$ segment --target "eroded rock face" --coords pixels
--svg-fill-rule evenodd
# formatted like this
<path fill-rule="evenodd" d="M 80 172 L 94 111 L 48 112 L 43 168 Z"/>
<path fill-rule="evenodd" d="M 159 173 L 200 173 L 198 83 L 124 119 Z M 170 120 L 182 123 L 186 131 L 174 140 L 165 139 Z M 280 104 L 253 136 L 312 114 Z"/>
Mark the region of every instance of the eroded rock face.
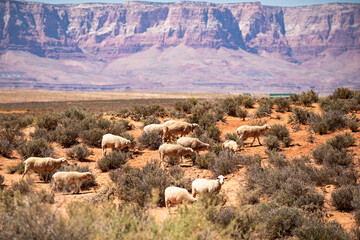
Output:
<path fill-rule="evenodd" d="M 316 57 L 325 50 L 331 50 L 335 54 L 339 54 L 350 49 L 359 49 L 360 43 L 360 4 L 331 4 L 302 7 L 285 8 L 264 6 L 258 3 L 219 4 L 186 2 L 166 4 L 139 2 L 130 2 L 122 4 L 90 4 L 68 5 L 54 5 L 6 0 L 0 2 L 0 34 L 0 50 L 19 50 L 31 52 L 39 56 L 55 58 L 65 58 L 109 60 L 145 50 L 153 46 L 164 48 L 176 46 L 182 44 L 195 48 L 217 48 L 241 49 L 264 56 L 271 54 L 289 61 L 302 62 Z"/>

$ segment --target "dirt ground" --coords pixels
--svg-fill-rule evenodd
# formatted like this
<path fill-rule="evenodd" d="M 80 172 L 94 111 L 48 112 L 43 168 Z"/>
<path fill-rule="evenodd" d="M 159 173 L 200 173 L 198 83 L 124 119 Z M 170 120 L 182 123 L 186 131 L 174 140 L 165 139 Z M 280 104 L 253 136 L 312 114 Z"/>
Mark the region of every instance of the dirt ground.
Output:
<path fill-rule="evenodd" d="M 288 123 L 289 113 L 277 113 L 274 111 L 270 117 L 264 118 L 267 124 L 286 124 L 293 142 L 292 146 L 281 149 L 289 159 L 303 155 L 310 155 L 313 149 L 335 135 L 349 131 L 349 130 L 335 132 L 330 134 L 322 135 L 315 134 L 315 143 L 308 143 L 309 132 L 306 126 L 301 125 L 300 128 L 295 130 L 294 126 Z M 70 160 L 71 164 L 87 165 L 95 175 L 99 187 L 78 194 L 64 193 L 55 193 L 55 199 L 54 210 L 64 213 L 67 202 L 72 201 L 83 201 L 89 199 L 103 186 L 111 183 L 108 173 L 102 173 L 97 167 L 96 161 L 101 157 L 101 148 L 89 148 L 95 153 L 88 158 L 89 162 L 78 162 L 74 160 Z M 241 167 L 236 173 L 229 174 L 220 192 L 227 194 L 227 205 L 234 205 L 238 204 L 239 198 L 239 193 L 246 183 L 245 174 L 245 168 Z M 337 220 L 344 228 L 349 229 L 356 225 L 351 213 L 337 211 L 331 204 L 331 194 L 334 189 L 334 185 L 329 185 L 317 189 L 325 194 L 325 208 L 328 214 L 327 220 Z M 8 174 L 5 167 L 18 164 L 22 160 L 20 155 L 15 150 L 11 159 L 5 158 L 0 156 L 0 174 L 5 177 L 5 183 L 8 187 L 14 182 L 20 180 L 21 174 Z M 235 132 L 239 126 L 249 124 L 255 120 L 252 118 L 247 118 L 244 122 L 240 118 L 232 117 L 226 117 L 226 123 L 216 123 L 222 132 L 221 136 L 223 141 L 226 133 Z M 141 151 L 139 155 L 134 155 L 134 159 L 129 159 L 129 165 L 136 167 L 142 167 L 150 160 L 159 158 L 158 152 L 145 149 Z M 253 154 L 257 153 L 261 155 L 266 164 L 267 158 L 265 153 L 266 147 L 258 145 L 257 140 L 252 148 L 250 145 L 253 139 L 247 139 L 244 146 L 238 152 L 238 154 Z M 212 173 L 208 170 L 204 170 L 191 166 L 187 165 L 182 167 L 185 171 L 185 177 L 198 178 L 213 178 Z M 349 149 L 354 153 L 356 165 L 358 166 L 360 147 L 359 141 L 360 137 L 360 132 L 356 132 L 352 135 L 356 138 L 356 144 Z M 165 208 L 158 207 L 150 211 L 155 217 L 156 221 L 163 221 L 167 216 Z M 50 184 L 41 182 L 35 173 L 31 173 L 31 178 L 34 179 L 36 188 L 50 190 Z M 142 123 L 132 121 L 136 129 L 127 132 L 131 134 L 137 139 L 142 133 Z M 66 157 L 66 150 L 57 144 L 53 144 L 58 157 Z M 27 136 L 36 128 L 28 127 L 23 131 Z M 319 113 L 319 107 L 317 106 L 309 109 Z M 256 109 L 256 108 L 248 110 L 251 115 Z M 263 143 L 265 138 L 263 135 L 260 139 Z M 360 113 L 355 114 L 360 118 Z"/>

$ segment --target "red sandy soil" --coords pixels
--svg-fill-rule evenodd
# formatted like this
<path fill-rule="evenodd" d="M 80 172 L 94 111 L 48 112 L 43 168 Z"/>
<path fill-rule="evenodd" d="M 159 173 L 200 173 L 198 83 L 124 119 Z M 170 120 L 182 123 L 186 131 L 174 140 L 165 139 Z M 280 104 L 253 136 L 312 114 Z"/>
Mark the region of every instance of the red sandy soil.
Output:
<path fill-rule="evenodd" d="M 322 135 L 315 134 L 315 143 L 309 143 L 308 140 L 309 133 L 308 126 L 301 125 L 298 131 L 293 130 L 294 125 L 288 124 L 289 113 L 279 113 L 273 112 L 270 117 L 260 119 L 265 119 L 267 124 L 286 124 L 294 143 L 290 148 L 281 148 L 289 159 L 303 155 L 310 155 L 313 149 L 327 140 L 338 134 L 349 132 L 349 130 L 339 131 L 330 134 Z M 78 162 L 74 160 L 70 160 L 70 164 L 87 165 L 96 176 L 97 188 L 80 192 L 80 194 L 62 193 L 55 193 L 55 200 L 54 209 L 64 214 L 66 204 L 71 201 L 84 201 L 91 198 L 101 187 L 111 183 L 108 173 L 102 173 L 97 167 L 96 161 L 101 157 L 101 148 L 89 148 L 95 153 L 88 158 L 89 162 Z M 243 167 L 233 174 L 229 174 L 221 190 L 227 197 L 227 205 L 237 205 L 239 200 L 239 193 L 246 183 L 245 174 L 245 168 Z M 355 226 L 355 222 L 352 213 L 336 211 L 335 207 L 331 205 L 331 194 L 335 187 L 331 184 L 317 189 L 325 195 L 325 208 L 328 214 L 327 220 L 337 220 L 344 228 L 349 229 Z M 16 165 L 23 159 L 15 150 L 11 159 L 5 158 L 0 156 L 0 174 L 5 177 L 5 185 L 9 186 L 14 182 L 20 180 L 21 175 L 16 173 L 12 175 L 7 173 L 6 166 Z M 226 117 L 226 123 L 216 123 L 222 132 L 222 141 L 227 132 L 235 132 L 239 126 L 249 124 L 255 120 L 252 118 L 248 118 L 244 121 L 235 117 Z M 153 159 L 159 159 L 158 151 L 144 150 L 140 151 L 139 155 L 134 155 L 134 158 L 129 160 L 130 165 L 136 167 L 142 167 L 149 161 Z M 253 139 L 247 139 L 244 146 L 237 152 L 240 154 L 253 154 L 257 153 L 261 155 L 265 164 L 267 160 L 265 152 L 266 146 L 259 146 L 257 140 L 252 148 L 250 145 Z M 212 174 L 209 170 L 205 170 L 190 166 L 184 167 L 185 173 L 185 177 L 198 178 L 211 178 Z M 168 216 L 165 208 L 156 207 L 149 212 L 154 215 L 156 220 L 161 222 Z M 360 132 L 356 132 L 352 135 L 356 138 L 356 144 L 349 149 L 354 153 L 356 165 L 358 165 L 357 159 L 359 158 L 360 148 L 359 140 L 360 138 Z M 34 172 L 30 174 L 34 180 L 36 188 L 50 191 L 51 187 L 49 183 L 43 183 Z M 133 135 L 137 139 L 142 133 L 142 123 L 132 121 L 136 129 L 127 132 Z M 64 149 L 57 144 L 53 144 L 58 157 L 66 157 L 66 149 Z M 36 128 L 30 127 L 24 130 L 25 135 L 29 135 Z M 319 112 L 319 108 L 316 104 L 316 107 L 308 108 L 312 111 Z M 251 115 L 257 108 L 248 110 Z M 263 135 L 260 139 L 263 143 L 265 138 Z M 359 111 L 356 116 L 360 117 Z"/>

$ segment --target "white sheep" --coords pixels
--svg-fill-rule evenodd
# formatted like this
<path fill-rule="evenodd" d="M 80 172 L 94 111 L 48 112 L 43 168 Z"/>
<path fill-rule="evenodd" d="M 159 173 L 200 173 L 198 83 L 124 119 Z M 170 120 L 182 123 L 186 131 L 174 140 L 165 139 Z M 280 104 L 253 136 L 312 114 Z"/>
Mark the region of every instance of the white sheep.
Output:
<path fill-rule="evenodd" d="M 64 185 L 68 185 L 73 184 L 75 188 L 73 193 L 79 193 L 80 191 L 81 184 L 88 179 L 92 179 L 92 173 L 90 172 L 58 172 L 54 174 L 52 178 L 55 185 L 55 190 L 59 191 L 61 186 Z"/>
<path fill-rule="evenodd" d="M 102 138 L 102 144 L 101 142 L 102 150 L 102 156 L 104 157 L 106 154 L 106 148 L 108 148 L 110 147 L 120 151 L 122 149 L 128 146 L 131 146 L 131 141 L 127 139 L 116 135 L 110 134 L 105 134 Z"/>
<path fill-rule="evenodd" d="M 163 125 L 164 130 L 162 131 L 164 132 L 163 139 L 163 143 L 165 140 L 165 138 L 169 138 L 172 136 L 179 135 L 182 137 L 194 131 L 199 129 L 199 125 L 197 124 L 193 124 L 181 121 L 170 120 L 170 121 L 165 122 Z"/>
<path fill-rule="evenodd" d="M 46 177 L 45 182 L 47 182 L 49 172 L 54 172 L 57 167 L 63 164 L 68 165 L 70 165 L 66 158 L 62 158 L 56 159 L 49 157 L 42 158 L 40 157 L 30 157 L 24 161 L 25 167 L 24 171 L 21 178 L 22 178 L 22 180 L 26 173 L 27 173 L 31 170 L 33 170 L 37 172 L 45 172 L 47 173 Z"/>
<path fill-rule="evenodd" d="M 160 136 L 162 137 L 163 135 L 163 124 L 150 124 L 144 127 L 144 132 L 149 133 L 155 132 L 156 133 Z"/>
<path fill-rule="evenodd" d="M 172 157 L 178 157 L 183 163 L 184 159 L 184 156 L 188 154 L 192 155 L 194 154 L 194 150 L 190 148 L 184 147 L 180 145 L 174 144 L 162 144 L 159 148 L 160 159 L 162 168 L 164 168 L 164 162 L 165 156 Z"/>
<path fill-rule="evenodd" d="M 199 140 L 200 139 L 189 137 L 182 137 L 177 140 L 177 144 L 182 145 L 180 146 L 192 148 L 195 152 L 198 152 L 204 150 L 208 150 L 210 147 L 210 145 Z"/>
<path fill-rule="evenodd" d="M 196 197 L 197 194 L 210 193 L 219 193 L 224 182 L 224 178 L 225 179 L 227 178 L 222 175 L 219 175 L 216 180 L 202 179 L 197 179 L 192 182 L 192 196 L 195 197 Z"/>
<path fill-rule="evenodd" d="M 231 151 L 236 152 L 238 148 L 238 145 L 235 141 L 231 140 L 226 140 L 223 144 L 223 149 L 226 149 Z"/>
<path fill-rule="evenodd" d="M 256 137 L 257 138 L 260 145 L 262 145 L 259 138 L 265 131 L 270 130 L 271 130 L 271 127 L 268 125 L 266 124 L 262 126 L 251 126 L 247 125 L 241 126 L 237 129 L 237 135 L 238 135 L 240 139 L 245 139 L 251 137 L 255 138 L 254 139 L 250 146 L 252 146 L 255 141 Z"/>
<path fill-rule="evenodd" d="M 174 186 L 170 186 L 165 189 L 165 203 L 168 213 L 170 210 L 170 208 L 172 204 L 182 204 L 183 202 L 187 202 L 192 203 L 198 200 L 191 196 L 191 195 L 187 190 L 187 189 Z"/>

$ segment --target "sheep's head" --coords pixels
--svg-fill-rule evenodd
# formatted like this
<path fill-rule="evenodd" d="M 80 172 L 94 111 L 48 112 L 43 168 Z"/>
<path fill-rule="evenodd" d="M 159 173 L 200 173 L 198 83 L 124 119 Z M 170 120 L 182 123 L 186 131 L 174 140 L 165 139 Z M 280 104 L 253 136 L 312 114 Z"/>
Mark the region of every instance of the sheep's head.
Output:
<path fill-rule="evenodd" d="M 70 164 L 67 160 L 66 158 L 60 158 L 61 162 L 61 164 L 63 164 L 67 166 L 71 165 Z"/>
<path fill-rule="evenodd" d="M 127 140 L 125 144 L 125 146 L 130 147 L 131 145 L 131 141 L 129 140 Z"/>
<path fill-rule="evenodd" d="M 267 124 L 264 125 L 266 130 L 271 130 L 271 126 Z"/>
<path fill-rule="evenodd" d="M 93 176 L 91 172 L 87 172 L 85 173 L 86 179 L 92 179 Z"/>
<path fill-rule="evenodd" d="M 221 185 L 224 183 L 224 179 L 225 179 L 227 178 L 222 175 L 221 175 L 217 177 L 218 180 Z"/>

